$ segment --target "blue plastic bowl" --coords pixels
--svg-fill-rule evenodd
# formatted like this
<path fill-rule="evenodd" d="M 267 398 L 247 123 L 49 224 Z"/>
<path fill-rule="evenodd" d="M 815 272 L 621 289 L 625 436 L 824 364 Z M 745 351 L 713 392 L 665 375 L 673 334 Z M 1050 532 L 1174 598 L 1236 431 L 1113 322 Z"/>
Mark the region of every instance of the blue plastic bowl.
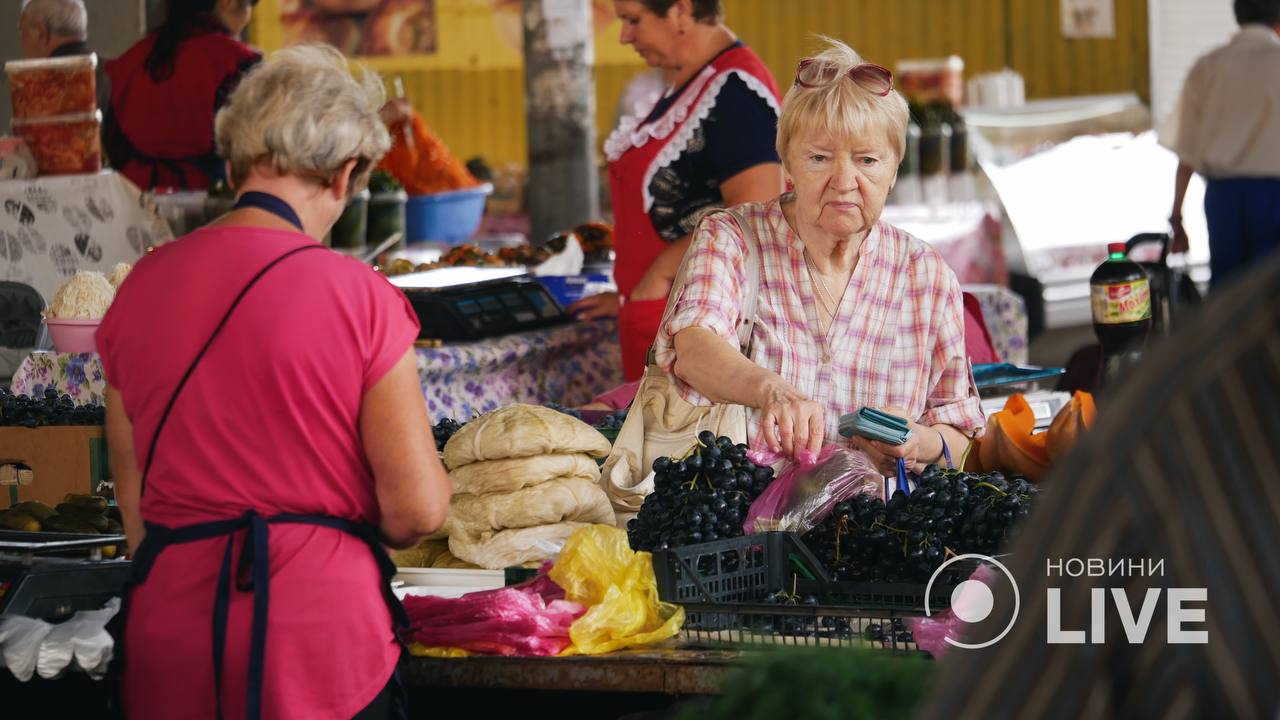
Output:
<path fill-rule="evenodd" d="M 571 276 L 540 276 L 536 278 L 564 308 L 584 297 L 586 284 L 595 283 L 605 283 L 610 279 L 605 275 L 573 275 Z"/>
<path fill-rule="evenodd" d="M 474 188 L 409 197 L 406 206 L 406 236 L 408 242 L 434 241 L 455 244 L 469 239 L 476 231 L 482 220 L 486 199 L 493 189 L 492 184 L 484 184 Z"/>

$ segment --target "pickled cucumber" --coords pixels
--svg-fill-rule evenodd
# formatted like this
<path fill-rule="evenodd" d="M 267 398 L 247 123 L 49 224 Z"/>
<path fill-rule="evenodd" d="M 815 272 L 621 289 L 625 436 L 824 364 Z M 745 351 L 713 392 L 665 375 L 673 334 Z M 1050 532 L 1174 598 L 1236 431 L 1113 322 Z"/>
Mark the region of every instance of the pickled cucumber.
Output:
<path fill-rule="evenodd" d="M 38 532 L 41 528 L 41 522 L 37 519 L 28 514 L 11 509 L 0 511 L 0 528 L 11 530 L 29 532 Z"/>
<path fill-rule="evenodd" d="M 87 518 L 96 517 L 101 517 L 105 518 L 105 509 L 98 509 L 90 505 L 67 502 L 62 502 L 55 508 L 56 514 Z"/>
<path fill-rule="evenodd" d="M 100 530 L 80 516 L 70 516 L 58 514 L 51 517 L 42 523 L 44 531 L 50 532 L 73 533 L 82 534 L 100 534 Z"/>
<path fill-rule="evenodd" d="M 96 495 L 78 494 L 69 494 L 64 496 L 64 504 L 70 504 L 92 508 L 99 512 L 106 512 L 108 505 L 108 501 L 104 498 Z"/>
<path fill-rule="evenodd" d="M 55 514 L 55 509 L 44 503 L 37 501 L 25 501 L 12 506 L 11 510 L 17 511 L 33 517 L 38 520 L 42 521 Z"/>

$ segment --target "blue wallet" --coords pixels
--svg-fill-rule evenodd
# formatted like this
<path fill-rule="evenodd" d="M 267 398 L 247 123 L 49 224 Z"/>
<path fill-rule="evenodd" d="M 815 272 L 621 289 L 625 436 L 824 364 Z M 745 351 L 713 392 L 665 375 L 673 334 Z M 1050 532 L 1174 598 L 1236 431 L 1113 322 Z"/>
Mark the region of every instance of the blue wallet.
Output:
<path fill-rule="evenodd" d="M 859 411 L 841 416 L 839 423 L 839 434 L 847 438 L 854 435 L 895 445 L 901 445 L 912 435 L 906 419 L 863 406 Z"/>

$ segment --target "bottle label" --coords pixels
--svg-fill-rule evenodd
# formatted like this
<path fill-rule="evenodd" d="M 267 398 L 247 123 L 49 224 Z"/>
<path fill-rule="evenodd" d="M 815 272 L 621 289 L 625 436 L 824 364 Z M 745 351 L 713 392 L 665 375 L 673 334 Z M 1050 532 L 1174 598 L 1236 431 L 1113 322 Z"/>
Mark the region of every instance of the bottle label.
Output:
<path fill-rule="evenodd" d="M 1093 321 L 1099 324 L 1120 324 L 1136 322 L 1150 318 L 1152 313 L 1149 280 L 1143 278 L 1129 282 L 1095 285 L 1091 285 L 1091 302 Z"/>

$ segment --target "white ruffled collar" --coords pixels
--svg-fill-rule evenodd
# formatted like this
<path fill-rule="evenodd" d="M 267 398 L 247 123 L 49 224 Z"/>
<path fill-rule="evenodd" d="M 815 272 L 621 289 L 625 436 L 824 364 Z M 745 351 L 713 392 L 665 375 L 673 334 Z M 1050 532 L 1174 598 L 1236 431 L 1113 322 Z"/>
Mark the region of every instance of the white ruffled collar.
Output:
<path fill-rule="evenodd" d="M 632 148 L 642 147 L 653 139 L 665 139 L 688 117 L 690 108 L 701 95 L 706 84 L 716 73 L 715 68 L 709 64 L 687 84 L 679 99 L 661 116 L 652 122 L 644 123 L 648 113 L 642 110 L 623 118 L 616 129 L 605 142 L 604 149 L 607 159 L 611 162 L 615 161 Z"/>

